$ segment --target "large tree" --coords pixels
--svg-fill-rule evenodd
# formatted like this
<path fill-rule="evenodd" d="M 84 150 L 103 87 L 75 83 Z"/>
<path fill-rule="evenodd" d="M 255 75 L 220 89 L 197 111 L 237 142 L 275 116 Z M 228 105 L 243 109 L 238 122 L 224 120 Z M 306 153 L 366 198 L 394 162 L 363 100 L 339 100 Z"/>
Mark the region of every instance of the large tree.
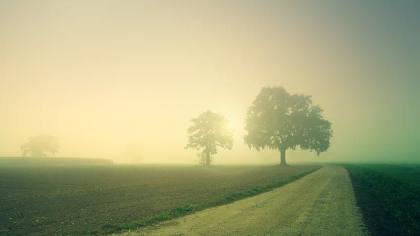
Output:
<path fill-rule="evenodd" d="M 331 123 L 322 116 L 322 109 L 317 105 L 313 105 L 310 96 L 290 94 L 282 87 L 264 87 L 260 92 L 248 110 L 246 120 L 246 130 L 245 141 L 250 148 L 254 148 L 258 151 L 265 148 L 279 150 L 280 154 L 280 165 L 286 165 L 286 150 L 299 147 L 304 150 L 315 151 L 318 155 L 329 148 L 330 142 L 332 135 Z"/>
<path fill-rule="evenodd" d="M 48 153 L 54 154 L 58 152 L 59 145 L 57 140 L 55 137 L 47 135 L 42 135 L 40 136 L 30 137 L 27 142 L 22 145 L 21 148 L 23 155 L 26 156 L 28 155 L 34 157 L 43 157 L 47 156 L 47 152 Z"/>
<path fill-rule="evenodd" d="M 191 120 L 192 123 L 188 130 L 188 143 L 186 147 L 188 149 L 194 149 L 199 151 L 200 155 L 200 160 L 203 165 L 208 166 L 211 164 L 212 159 L 212 155 L 217 154 L 217 148 L 231 149 L 233 144 L 233 134 L 232 130 L 228 126 L 228 122 L 226 118 L 221 115 L 214 113 L 210 111 L 206 111 L 198 116 L 198 117 Z"/>

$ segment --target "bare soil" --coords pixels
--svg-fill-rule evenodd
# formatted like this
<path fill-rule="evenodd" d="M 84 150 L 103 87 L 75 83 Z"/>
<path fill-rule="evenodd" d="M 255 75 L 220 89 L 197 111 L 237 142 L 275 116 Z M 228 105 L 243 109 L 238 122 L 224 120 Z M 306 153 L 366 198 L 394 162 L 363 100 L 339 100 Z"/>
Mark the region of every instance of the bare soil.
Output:
<path fill-rule="evenodd" d="M 125 235 L 367 235 L 361 216 L 356 204 L 352 186 L 347 170 L 341 167 L 333 166 L 326 166 L 311 174 L 284 186 L 269 192 L 235 202 L 227 205 L 211 208 L 197 213 L 131 232 L 126 232 Z"/>

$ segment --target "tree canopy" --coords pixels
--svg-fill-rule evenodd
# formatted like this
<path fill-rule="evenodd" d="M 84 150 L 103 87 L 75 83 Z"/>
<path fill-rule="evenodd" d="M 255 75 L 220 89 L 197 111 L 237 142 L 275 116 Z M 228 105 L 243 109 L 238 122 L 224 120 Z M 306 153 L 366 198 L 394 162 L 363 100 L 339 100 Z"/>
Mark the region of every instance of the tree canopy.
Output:
<path fill-rule="evenodd" d="M 26 156 L 28 155 L 34 157 L 43 157 L 47 156 L 47 153 L 54 154 L 58 152 L 59 145 L 57 140 L 55 137 L 47 135 L 42 135 L 40 136 L 30 137 L 27 142 L 22 145 L 21 148 L 23 155 Z"/>
<path fill-rule="evenodd" d="M 217 148 L 231 149 L 233 145 L 233 133 L 231 129 L 229 129 L 227 120 L 224 116 L 214 113 L 210 111 L 206 111 L 198 116 L 198 117 L 191 120 L 192 123 L 188 130 L 188 143 L 186 147 L 188 149 L 194 149 L 200 152 L 200 160 L 203 165 L 210 166 L 212 159 L 212 155 L 217 154 Z"/>
<path fill-rule="evenodd" d="M 332 135 L 331 123 L 322 116 L 322 109 L 317 105 L 313 105 L 311 97 L 303 95 L 289 94 L 283 87 L 264 87 L 260 92 L 248 110 L 246 118 L 246 130 L 245 141 L 249 147 L 258 150 L 266 148 L 279 150 L 281 154 L 281 164 L 286 166 L 286 160 L 285 156 L 286 150 L 299 147 L 304 150 L 314 151 L 318 154 L 325 151 L 329 148 Z"/>

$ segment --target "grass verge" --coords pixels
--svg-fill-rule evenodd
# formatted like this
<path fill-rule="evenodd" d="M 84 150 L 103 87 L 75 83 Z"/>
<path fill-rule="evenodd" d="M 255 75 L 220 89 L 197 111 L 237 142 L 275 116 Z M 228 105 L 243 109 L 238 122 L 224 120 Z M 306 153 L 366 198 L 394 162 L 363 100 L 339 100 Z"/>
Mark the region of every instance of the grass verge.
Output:
<path fill-rule="evenodd" d="M 226 195 L 214 201 L 197 205 L 187 205 L 162 212 L 156 215 L 135 223 L 129 223 L 114 225 L 109 224 L 104 226 L 102 232 L 91 232 L 92 234 L 96 234 L 107 233 L 105 234 L 119 233 L 124 231 L 135 230 L 140 228 L 157 224 L 157 223 L 173 219 L 191 214 L 195 212 L 209 208 L 226 204 L 262 193 L 275 189 L 309 174 L 317 170 L 317 168 L 296 175 L 290 176 L 278 181 L 274 181 L 265 185 L 257 186 L 247 189 L 240 191 L 234 192 Z"/>

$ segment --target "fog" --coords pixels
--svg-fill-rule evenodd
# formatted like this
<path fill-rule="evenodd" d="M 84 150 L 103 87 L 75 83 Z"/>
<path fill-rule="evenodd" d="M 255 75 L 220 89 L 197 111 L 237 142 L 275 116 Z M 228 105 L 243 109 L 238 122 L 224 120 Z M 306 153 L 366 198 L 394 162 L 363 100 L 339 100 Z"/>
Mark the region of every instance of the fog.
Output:
<path fill-rule="evenodd" d="M 184 149 L 187 141 L 187 130 L 191 119 L 207 109 L 222 114 L 229 120 L 234 132 L 233 150 L 219 151 L 215 158 L 216 164 L 269 164 L 278 162 L 278 151 L 251 151 L 244 143 L 244 119 L 248 108 L 263 86 L 282 86 L 292 93 L 311 95 L 314 102 L 323 108 L 325 117 L 332 122 L 334 133 L 330 149 L 320 155 L 296 150 L 288 153 L 288 161 L 419 161 L 420 118 L 420 19 L 418 2 L 372 1 L 366 5 L 364 1 L 322 1 L 316 4 L 310 1 L 140 1 L 0 1 L 0 156 L 21 156 L 20 147 L 29 137 L 37 135 L 53 135 L 59 140 L 60 148 L 56 156 L 110 158 L 117 162 L 132 163 L 197 163 L 197 153 Z"/>

